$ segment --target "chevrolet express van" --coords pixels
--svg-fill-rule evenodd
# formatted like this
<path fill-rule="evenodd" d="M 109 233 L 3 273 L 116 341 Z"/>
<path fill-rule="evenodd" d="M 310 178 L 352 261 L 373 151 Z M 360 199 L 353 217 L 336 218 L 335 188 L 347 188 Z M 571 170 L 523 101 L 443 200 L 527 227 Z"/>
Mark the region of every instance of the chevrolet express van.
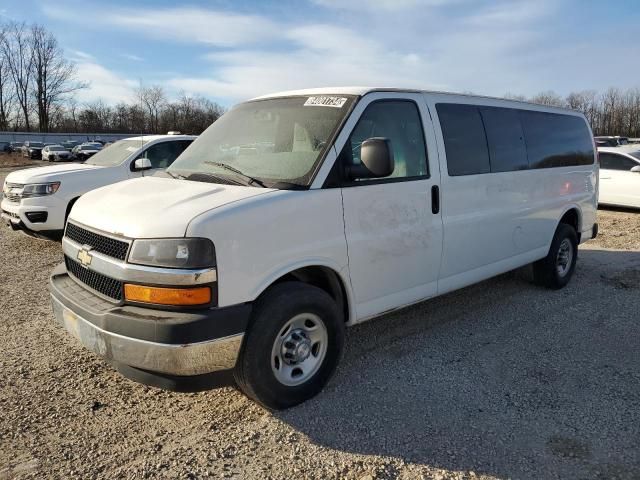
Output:
<path fill-rule="evenodd" d="M 342 354 L 346 327 L 532 263 L 537 283 L 555 289 L 565 286 L 575 270 L 579 243 L 595 237 L 598 175 L 593 136 L 582 113 L 502 99 L 420 91 L 356 88 L 333 88 L 279 93 L 237 105 L 214 123 L 160 176 L 128 180 L 84 194 L 72 208 L 63 241 L 64 263 L 52 272 L 50 287 L 56 320 L 85 345 L 134 379 L 166 388 L 198 388 L 219 371 L 233 372 L 238 386 L 250 397 L 270 408 L 288 408 L 317 394 L 331 377 Z"/>

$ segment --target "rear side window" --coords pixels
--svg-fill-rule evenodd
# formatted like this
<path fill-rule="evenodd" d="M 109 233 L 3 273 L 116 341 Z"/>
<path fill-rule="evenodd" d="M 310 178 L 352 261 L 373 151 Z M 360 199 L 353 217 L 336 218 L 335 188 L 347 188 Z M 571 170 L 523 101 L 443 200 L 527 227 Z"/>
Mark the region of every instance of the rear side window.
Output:
<path fill-rule="evenodd" d="M 505 108 L 481 107 L 480 109 L 486 133 L 490 157 L 491 172 L 501 172 L 525 170 L 529 168 L 524 134 L 520 120 L 518 110 Z"/>
<path fill-rule="evenodd" d="M 470 105 L 454 104 L 443 104 L 436 104 L 436 107 L 441 127 L 446 151 L 448 174 L 454 176 L 469 175 L 487 173 L 491 172 L 487 141 L 481 115 L 478 107 Z"/>
<path fill-rule="evenodd" d="M 599 155 L 600 168 L 605 169 L 614 170 L 629 171 L 634 167 L 640 165 L 640 164 L 629 158 L 624 157 L 624 156 L 611 153 L 601 152 Z"/>
<path fill-rule="evenodd" d="M 577 116 L 556 114 L 544 112 L 526 111 L 520 111 L 520 116 L 525 136 L 529 164 L 529 168 L 539 168 L 560 167 L 593 164 L 594 158 L 592 140 L 585 122 L 582 118 Z"/>

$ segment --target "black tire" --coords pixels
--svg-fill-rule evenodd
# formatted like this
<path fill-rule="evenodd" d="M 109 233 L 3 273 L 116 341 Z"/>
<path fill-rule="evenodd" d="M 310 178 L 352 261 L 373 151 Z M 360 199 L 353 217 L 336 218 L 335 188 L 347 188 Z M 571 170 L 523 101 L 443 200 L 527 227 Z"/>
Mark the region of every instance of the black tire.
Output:
<path fill-rule="evenodd" d="M 288 408 L 310 399 L 321 391 L 333 374 L 342 355 L 345 331 L 343 315 L 333 298 L 319 288 L 299 282 L 283 282 L 268 289 L 255 303 L 250 323 L 246 333 L 240 355 L 234 371 L 234 376 L 239 387 L 246 395 L 267 408 L 276 410 Z M 301 313 L 309 313 L 319 316 L 327 330 L 327 344 L 325 356 L 315 373 L 300 385 L 288 386 L 278 380 L 272 368 L 272 352 L 276 339 L 288 321 Z"/>
<path fill-rule="evenodd" d="M 533 266 L 534 280 L 536 284 L 552 289 L 558 289 L 562 288 L 568 284 L 574 272 L 578 255 L 578 243 L 577 234 L 574 228 L 567 224 L 561 223 L 556 230 L 548 255 L 544 258 L 534 263 Z M 565 268 L 559 268 L 559 257 L 561 248 L 566 246 L 565 242 L 569 242 L 571 254 L 570 260 L 566 264 Z"/>

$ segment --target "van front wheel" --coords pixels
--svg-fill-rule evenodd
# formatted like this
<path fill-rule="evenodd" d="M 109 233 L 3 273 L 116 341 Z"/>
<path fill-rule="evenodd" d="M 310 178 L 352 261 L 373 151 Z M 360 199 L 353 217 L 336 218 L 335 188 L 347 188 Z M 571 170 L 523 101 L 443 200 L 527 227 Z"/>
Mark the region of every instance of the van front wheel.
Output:
<path fill-rule="evenodd" d="M 342 354 L 344 339 L 344 321 L 343 316 L 335 301 L 325 291 L 313 286 L 296 282 L 284 282 L 271 287 L 255 303 L 252 317 L 234 373 L 237 384 L 246 395 L 268 408 L 275 409 L 284 409 L 303 402 L 319 393 L 333 374 Z"/>
<path fill-rule="evenodd" d="M 558 227 L 556 231 L 547 257 L 538 261 L 533 264 L 534 279 L 537 284 L 553 289 L 559 289 L 564 287 L 570 281 L 575 269 L 578 253 L 578 247 L 577 234 L 572 226 L 562 223 Z"/>

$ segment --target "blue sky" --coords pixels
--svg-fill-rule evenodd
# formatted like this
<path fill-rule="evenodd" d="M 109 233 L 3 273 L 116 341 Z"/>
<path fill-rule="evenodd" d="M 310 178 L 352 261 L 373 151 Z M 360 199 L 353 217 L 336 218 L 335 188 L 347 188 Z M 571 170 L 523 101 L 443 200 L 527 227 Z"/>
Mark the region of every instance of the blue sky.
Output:
<path fill-rule="evenodd" d="M 635 0 L 601 1 L 577 0 L 287 0 L 269 2 L 218 0 L 183 2 L 153 1 L 60 0 L 53 2 L 26 0 L 0 0 L 0 17 L 41 23 L 54 33 L 77 67 L 81 78 L 90 82 L 91 87 L 78 95 L 82 103 L 100 98 L 109 103 L 129 99 L 139 83 L 163 85 L 171 97 L 181 92 L 202 95 L 227 106 L 250 97 L 274 91 L 320 86 L 363 85 L 429 88 L 501 96 L 508 92 L 529 95 L 550 89 L 562 94 L 577 90 L 640 86 L 640 4 Z"/>

